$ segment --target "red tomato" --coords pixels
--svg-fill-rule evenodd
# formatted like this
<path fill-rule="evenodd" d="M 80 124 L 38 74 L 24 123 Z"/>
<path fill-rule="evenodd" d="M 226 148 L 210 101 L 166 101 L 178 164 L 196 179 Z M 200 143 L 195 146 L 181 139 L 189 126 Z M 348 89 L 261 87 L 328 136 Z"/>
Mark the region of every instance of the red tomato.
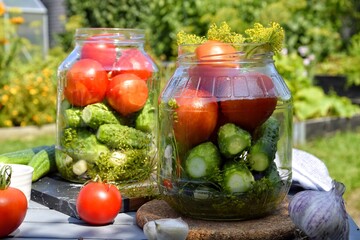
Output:
<path fill-rule="evenodd" d="M 108 71 L 112 70 L 113 66 L 116 61 L 117 54 L 116 51 L 116 46 L 113 42 L 113 39 L 111 39 L 111 34 L 100 34 L 91 37 L 86 40 L 81 50 L 81 59 L 92 59 L 97 61 L 103 66 L 106 71 Z"/>
<path fill-rule="evenodd" d="M 207 140 L 215 129 L 218 117 L 218 106 L 216 98 L 206 91 L 190 89 L 185 89 L 180 96 L 176 97 L 177 108 L 174 109 L 176 113 L 176 118 L 174 121 L 174 131 L 176 139 L 178 142 L 186 146 L 191 147 L 196 145 Z"/>
<path fill-rule="evenodd" d="M 140 78 L 144 80 L 146 80 L 151 76 L 153 71 L 153 67 L 151 59 L 146 55 L 144 53 L 137 49 L 126 49 L 121 51 L 121 55 L 117 62 L 115 64 L 112 74 L 112 76 L 116 76 L 118 74 L 127 73 L 131 73 L 136 75 Z"/>
<path fill-rule="evenodd" d="M 171 190 L 173 187 L 172 183 L 170 179 L 164 179 L 163 181 L 163 185 L 166 189 Z"/>
<path fill-rule="evenodd" d="M 76 207 L 79 217 L 84 221 L 92 225 L 103 225 L 111 223 L 115 218 L 118 214 L 121 209 L 122 203 L 122 198 L 120 193 L 116 186 L 108 183 L 92 181 L 83 186 L 80 191 L 77 198 L 76 203 Z"/>
<path fill-rule="evenodd" d="M 148 95 L 148 88 L 146 82 L 137 76 L 133 74 L 126 73 L 117 75 L 110 81 L 108 90 L 106 94 L 106 97 L 109 103 L 116 111 L 125 116 L 129 115 L 142 109 L 147 101 Z"/>
<path fill-rule="evenodd" d="M 18 189 L 1 185 L 0 188 L 0 239 L 7 236 L 14 231 L 20 226 L 24 219 L 26 215 L 28 204 L 27 199 L 24 193 Z M 3 171 L 1 171 L 0 179 L 6 177 L 1 174 L 6 172 L 5 168 L 3 173 Z M 3 183 L 3 181 L 0 182 Z"/>
<path fill-rule="evenodd" d="M 107 89 L 108 81 L 107 73 L 101 65 L 101 64 L 94 60 L 88 59 L 82 59 L 75 63 L 69 70 L 66 75 L 64 94 L 67 100 L 72 104 L 76 106 L 85 106 L 92 103 L 101 102 L 104 98 Z"/>
<path fill-rule="evenodd" d="M 228 94 L 223 91 L 224 86 L 228 87 L 222 83 L 225 81 L 229 81 L 231 78 L 236 77 L 242 74 L 240 68 L 226 67 L 218 65 L 209 65 L 199 65 L 189 68 L 189 75 L 191 84 L 202 90 L 208 91 L 213 93 L 216 97 L 220 97 L 224 94 Z"/>
<path fill-rule="evenodd" d="M 275 92 L 274 85 L 271 78 L 264 74 L 252 72 L 239 75 L 226 81 L 221 82 L 221 87 L 218 88 L 223 92 L 218 94 L 223 97 L 219 98 L 220 104 L 220 111 L 221 113 L 220 122 L 231 122 L 251 132 L 252 131 L 266 121 L 271 115 L 275 109 L 277 102 L 277 98 Z"/>
<path fill-rule="evenodd" d="M 239 59 L 237 55 L 236 54 L 236 49 L 232 46 L 230 44 L 212 40 L 209 40 L 199 46 L 195 49 L 195 53 L 196 57 L 199 61 L 204 63 L 205 64 L 226 66 L 233 67 L 237 67 L 239 64 L 233 62 Z"/>

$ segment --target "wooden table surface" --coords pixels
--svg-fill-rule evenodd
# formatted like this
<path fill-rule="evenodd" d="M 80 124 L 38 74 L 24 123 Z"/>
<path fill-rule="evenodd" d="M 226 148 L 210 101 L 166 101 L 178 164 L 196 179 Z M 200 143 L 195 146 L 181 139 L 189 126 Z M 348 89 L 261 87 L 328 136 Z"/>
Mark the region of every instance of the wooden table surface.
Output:
<path fill-rule="evenodd" d="M 105 239 L 132 239 L 137 240 L 146 239 L 141 228 L 138 227 L 136 223 L 135 212 L 123 213 L 119 213 L 113 224 L 111 224 L 104 226 L 90 226 L 78 219 L 74 218 L 55 210 L 53 210 L 36 202 L 30 201 L 28 210 L 24 220 L 17 230 L 10 234 L 8 239 L 24 239 L 28 240 L 43 239 L 98 239 L 96 240 Z"/>
<path fill-rule="evenodd" d="M 36 202 L 30 201 L 28 210 L 24 221 L 15 232 L 9 235 L 8 240 L 15 239 L 31 240 L 54 239 L 80 239 L 84 240 L 89 239 L 113 239 L 136 240 L 146 239 L 141 228 L 137 226 L 136 221 L 135 212 L 119 213 L 113 224 L 102 226 L 90 226 L 78 219 L 74 218 L 55 210 L 50 209 L 47 207 Z M 350 236 L 349 240 L 360 240 L 360 229 L 350 217 Z"/>

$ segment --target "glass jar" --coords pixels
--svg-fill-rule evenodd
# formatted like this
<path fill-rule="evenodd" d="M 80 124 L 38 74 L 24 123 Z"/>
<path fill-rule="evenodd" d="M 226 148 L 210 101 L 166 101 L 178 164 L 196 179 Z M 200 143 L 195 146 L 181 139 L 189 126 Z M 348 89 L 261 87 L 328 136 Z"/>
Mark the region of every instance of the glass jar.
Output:
<path fill-rule="evenodd" d="M 260 45 L 248 44 L 233 45 L 237 51 L 227 55 L 209 55 L 199 61 L 196 57 L 196 50 L 199 45 L 180 45 L 176 70 L 161 93 L 159 109 L 159 130 L 162 137 L 159 141 L 159 154 L 158 183 L 161 196 L 177 211 L 189 217 L 212 220 L 242 220 L 262 217 L 273 212 L 279 205 L 287 194 L 291 185 L 292 117 L 292 98 L 289 90 L 274 66 L 273 55 Z"/>
<path fill-rule="evenodd" d="M 56 161 L 59 173 L 64 179 L 74 182 L 83 183 L 99 175 L 103 180 L 112 181 L 121 184 L 140 182 L 148 179 L 156 167 L 156 160 L 157 152 L 156 143 L 159 83 L 157 66 L 144 50 L 144 31 L 139 29 L 95 28 L 76 29 L 75 40 L 75 47 L 58 68 L 57 125 Z"/>

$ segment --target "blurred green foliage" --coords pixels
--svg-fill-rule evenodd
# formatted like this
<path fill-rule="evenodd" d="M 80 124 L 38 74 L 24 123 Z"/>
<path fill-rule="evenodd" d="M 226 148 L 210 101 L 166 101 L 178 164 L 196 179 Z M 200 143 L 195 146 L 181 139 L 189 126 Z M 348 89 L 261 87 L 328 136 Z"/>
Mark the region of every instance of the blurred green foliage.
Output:
<path fill-rule="evenodd" d="M 217 24 L 226 21 L 235 32 L 242 32 L 257 22 L 266 25 L 272 21 L 276 21 L 284 27 L 286 34 L 286 47 L 291 51 L 295 51 L 302 46 L 308 46 L 311 53 L 315 55 L 318 62 L 326 58 L 329 54 L 346 49 L 350 36 L 359 31 L 359 26 L 353 23 L 360 19 L 359 11 L 360 3 L 355 0 L 246 0 L 239 1 L 227 0 L 218 1 L 208 0 L 189 0 L 185 1 L 169 0 L 109 0 L 105 1 L 99 0 L 84 1 L 68 0 L 69 16 L 79 15 L 83 20 L 83 26 L 90 27 L 105 27 L 138 28 L 146 29 L 149 47 L 160 60 L 172 60 L 177 56 L 176 33 L 181 30 L 198 35 L 204 35 L 212 22 Z"/>

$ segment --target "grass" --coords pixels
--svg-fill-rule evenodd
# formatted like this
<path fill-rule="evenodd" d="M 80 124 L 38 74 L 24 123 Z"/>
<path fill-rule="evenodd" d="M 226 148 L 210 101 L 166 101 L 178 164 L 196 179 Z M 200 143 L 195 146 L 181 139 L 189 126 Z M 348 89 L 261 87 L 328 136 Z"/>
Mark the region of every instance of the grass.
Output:
<path fill-rule="evenodd" d="M 0 154 L 3 153 L 20 150 L 23 149 L 30 148 L 43 145 L 50 145 L 55 144 L 55 137 L 53 134 L 49 135 L 42 135 L 35 138 L 12 139 L 8 140 L 0 140 Z"/>
<path fill-rule="evenodd" d="M 293 147 L 304 150 L 314 155 L 323 161 L 326 165 L 332 178 L 340 182 L 344 183 L 346 187 L 346 191 L 344 195 L 347 210 L 357 224 L 360 225 L 360 147 L 360 128 L 350 132 L 338 132 L 334 134 L 312 140 L 303 145 L 295 146 Z M 50 145 L 55 143 L 54 134 L 50 135 L 44 135 L 33 138 L 27 138 L 15 140 L 0 140 L 0 153 L 12 151 L 44 145 Z"/>
<path fill-rule="evenodd" d="M 347 185 L 345 195 L 346 197 L 351 191 L 360 187 L 360 163 L 359 159 L 360 153 L 360 128 L 355 131 L 353 132 L 338 132 L 332 135 L 327 136 L 315 139 L 310 141 L 304 145 L 296 146 L 295 147 L 306 151 L 314 155 L 323 161 L 326 165 L 332 178 Z"/>

